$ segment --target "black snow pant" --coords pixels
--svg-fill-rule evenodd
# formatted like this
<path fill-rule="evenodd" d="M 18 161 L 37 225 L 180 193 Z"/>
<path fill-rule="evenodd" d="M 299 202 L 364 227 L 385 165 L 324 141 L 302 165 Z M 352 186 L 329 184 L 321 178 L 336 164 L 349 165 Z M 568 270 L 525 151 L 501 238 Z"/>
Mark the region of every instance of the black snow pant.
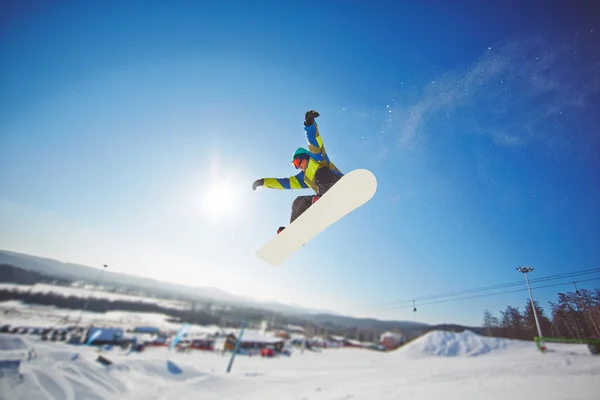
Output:
<path fill-rule="evenodd" d="M 317 187 L 317 195 L 321 196 L 327 192 L 341 177 L 332 172 L 328 167 L 320 167 L 315 174 L 314 181 Z M 290 224 L 312 205 L 315 195 L 307 195 L 305 196 L 298 196 L 294 201 L 292 205 L 292 211 L 290 219 Z"/>

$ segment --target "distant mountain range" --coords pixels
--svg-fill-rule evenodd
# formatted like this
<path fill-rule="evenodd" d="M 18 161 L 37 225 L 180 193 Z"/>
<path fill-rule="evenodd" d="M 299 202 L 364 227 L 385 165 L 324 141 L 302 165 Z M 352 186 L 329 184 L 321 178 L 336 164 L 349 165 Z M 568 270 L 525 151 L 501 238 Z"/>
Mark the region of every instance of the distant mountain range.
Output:
<path fill-rule="evenodd" d="M 241 296 L 237 296 L 221 289 L 210 287 L 194 287 L 159 281 L 154 279 L 113 272 L 107 269 L 102 276 L 102 286 L 120 288 L 150 296 L 188 301 L 210 302 L 249 307 L 277 312 L 301 319 L 308 319 L 318 324 L 387 330 L 396 329 L 404 330 L 427 329 L 431 325 L 410 321 L 386 321 L 369 318 L 357 318 L 341 315 L 329 310 L 320 310 L 273 302 L 265 302 Z M 100 269 L 78 264 L 66 263 L 57 260 L 13 252 L 0 249 L 0 264 L 8 264 L 49 276 L 94 284 L 100 275 Z"/>
<path fill-rule="evenodd" d="M 103 272 L 101 284 L 106 287 L 116 287 L 151 295 L 187 301 L 212 301 L 220 303 L 258 307 L 272 311 L 290 314 L 323 313 L 334 313 L 328 310 L 319 310 L 273 302 L 265 302 L 242 296 L 238 296 L 214 287 L 193 287 L 172 283 L 160 281 L 154 279 L 121 273 L 112 272 L 108 269 Z M 0 264 L 10 264 L 28 270 L 38 272 L 44 275 L 94 284 L 100 275 L 101 269 L 78 264 L 66 263 L 54 259 L 39 257 L 0 249 Z"/>

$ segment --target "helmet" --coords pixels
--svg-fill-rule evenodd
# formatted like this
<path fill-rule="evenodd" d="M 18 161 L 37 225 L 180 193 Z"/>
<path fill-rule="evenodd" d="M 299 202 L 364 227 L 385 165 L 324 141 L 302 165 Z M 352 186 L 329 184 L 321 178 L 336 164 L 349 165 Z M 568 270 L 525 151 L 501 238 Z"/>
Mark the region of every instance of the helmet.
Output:
<path fill-rule="evenodd" d="M 302 160 L 307 159 L 307 161 L 310 157 L 308 150 L 307 150 L 303 148 L 299 148 L 294 152 L 292 163 L 296 169 L 299 169 L 302 162 Z"/>
<path fill-rule="evenodd" d="M 309 158 L 309 151 L 303 148 L 298 148 L 295 152 L 293 156 L 293 160 L 294 160 L 298 158 Z"/>

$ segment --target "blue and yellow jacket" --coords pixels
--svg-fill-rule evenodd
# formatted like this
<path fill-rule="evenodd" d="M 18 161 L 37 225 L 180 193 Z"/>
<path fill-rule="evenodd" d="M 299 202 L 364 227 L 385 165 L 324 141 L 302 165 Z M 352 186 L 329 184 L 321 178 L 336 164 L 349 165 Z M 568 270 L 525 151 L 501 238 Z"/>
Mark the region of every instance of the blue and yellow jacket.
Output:
<path fill-rule="evenodd" d="M 310 158 L 307 166 L 306 171 L 301 171 L 294 176 L 287 178 L 264 178 L 263 186 L 268 188 L 277 189 L 301 189 L 312 188 L 317 194 L 317 188 L 314 179 L 315 174 L 317 170 L 324 167 L 328 168 L 338 176 L 343 176 L 342 172 L 331 162 L 327 154 L 318 129 L 318 125 L 315 121 L 312 126 L 304 127 L 306 136 Z"/>

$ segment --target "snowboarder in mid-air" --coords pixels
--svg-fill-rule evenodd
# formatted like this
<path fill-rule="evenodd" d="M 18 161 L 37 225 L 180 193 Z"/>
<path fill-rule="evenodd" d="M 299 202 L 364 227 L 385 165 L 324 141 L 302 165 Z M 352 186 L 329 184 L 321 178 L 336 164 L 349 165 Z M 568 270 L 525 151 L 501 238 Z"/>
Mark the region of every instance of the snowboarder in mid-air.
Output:
<path fill-rule="evenodd" d="M 304 128 L 309 149 L 299 148 L 294 152 L 292 163 L 300 172 L 294 176 L 287 178 L 262 178 L 255 181 L 252 186 L 253 190 L 260 186 L 278 190 L 311 188 L 317 194 L 300 196 L 293 201 L 290 224 L 333 186 L 344 174 L 330 161 L 319 133 L 318 124 L 314 121 L 320 114 L 314 110 L 309 110 L 305 115 Z M 279 227 L 278 234 L 286 227 Z"/>

